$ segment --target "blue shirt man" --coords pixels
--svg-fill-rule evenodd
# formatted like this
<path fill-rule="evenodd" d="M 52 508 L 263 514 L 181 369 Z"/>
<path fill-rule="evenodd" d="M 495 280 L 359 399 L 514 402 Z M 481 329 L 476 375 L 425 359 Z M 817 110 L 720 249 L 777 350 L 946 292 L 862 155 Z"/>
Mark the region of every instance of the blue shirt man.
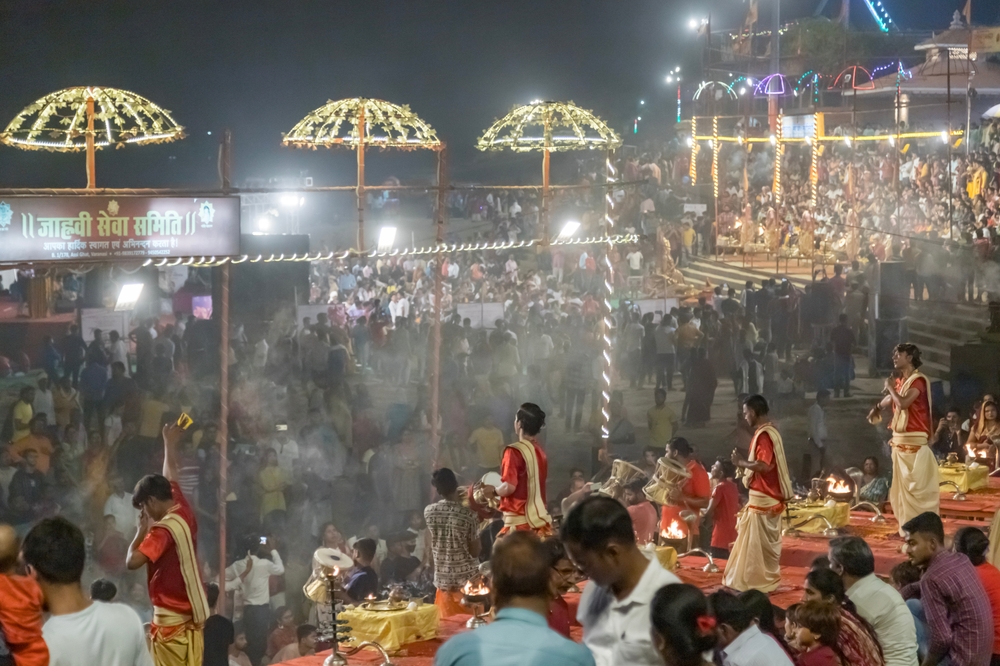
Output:
<path fill-rule="evenodd" d="M 547 616 L 550 603 L 549 584 L 551 564 L 548 551 L 533 533 L 523 531 L 510 534 L 495 544 L 491 560 L 497 617 L 489 625 L 451 637 L 437 652 L 434 666 L 479 666 L 483 664 L 494 666 L 595 666 L 594 658 L 586 647 L 565 638 L 548 627 Z"/>
<path fill-rule="evenodd" d="M 491 624 L 472 631 L 456 635 L 442 646 L 436 654 L 435 666 L 478 666 L 484 664 L 495 666 L 593 666 L 594 662 L 592 655 L 586 647 L 563 637 L 548 627 L 547 620 L 536 612 L 519 608 L 505 608 L 496 614 L 496 618 Z"/>

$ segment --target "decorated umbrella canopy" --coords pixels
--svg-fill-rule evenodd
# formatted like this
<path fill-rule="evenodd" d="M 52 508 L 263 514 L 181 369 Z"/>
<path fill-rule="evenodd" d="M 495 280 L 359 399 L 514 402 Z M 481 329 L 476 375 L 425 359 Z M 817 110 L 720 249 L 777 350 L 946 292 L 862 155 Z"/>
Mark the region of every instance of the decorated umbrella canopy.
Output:
<path fill-rule="evenodd" d="M 132 92 L 113 88 L 93 87 L 72 87 L 46 95 L 25 108 L 10 122 L 0 137 L 0 142 L 22 149 L 67 152 L 87 151 L 87 188 L 96 188 L 95 163 L 95 149 L 111 146 L 116 148 L 135 143 L 162 143 L 184 138 L 184 128 L 175 121 L 167 110 Z"/>
<path fill-rule="evenodd" d="M 356 149 L 358 172 L 357 193 L 358 215 L 358 250 L 364 251 L 364 154 L 366 146 L 407 150 L 426 149 L 440 151 L 445 147 L 431 126 L 415 114 L 405 105 L 397 105 L 383 100 L 364 98 L 352 98 L 329 102 L 310 113 L 283 136 L 283 144 L 297 148 L 344 147 Z"/>
<path fill-rule="evenodd" d="M 572 102 L 551 102 L 535 101 L 530 104 L 514 108 L 510 113 L 495 122 L 478 140 L 477 147 L 481 151 L 509 149 L 516 152 L 543 151 L 542 216 L 542 239 L 548 241 L 548 214 L 550 153 L 586 149 L 612 149 L 621 145 L 621 139 L 606 123 L 590 111 L 580 108 Z"/>

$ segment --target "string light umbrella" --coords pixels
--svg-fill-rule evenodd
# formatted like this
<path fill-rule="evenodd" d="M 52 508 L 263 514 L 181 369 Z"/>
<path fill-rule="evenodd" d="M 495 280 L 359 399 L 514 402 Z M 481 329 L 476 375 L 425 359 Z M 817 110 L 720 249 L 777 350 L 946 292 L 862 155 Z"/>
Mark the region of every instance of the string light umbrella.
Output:
<path fill-rule="evenodd" d="M 365 195 L 365 149 L 370 146 L 386 149 L 409 150 L 429 149 L 440 153 L 445 148 L 433 128 L 406 105 L 398 105 L 383 100 L 361 97 L 330 101 L 308 114 L 283 136 L 283 145 L 309 149 L 347 147 L 357 152 L 358 251 L 365 251 L 364 221 Z"/>
<path fill-rule="evenodd" d="M 542 151 L 543 155 L 542 174 L 542 196 L 541 237 L 544 244 L 548 242 L 548 214 L 551 153 L 588 149 L 610 151 L 621 145 L 621 139 L 606 123 L 592 112 L 577 106 L 572 102 L 533 101 L 529 104 L 516 107 L 504 117 L 494 122 L 479 139 L 476 148 L 482 151 L 507 150 L 518 152 Z"/>
<path fill-rule="evenodd" d="M 166 143 L 184 138 L 184 128 L 175 121 L 170 112 L 138 94 L 121 89 L 91 86 L 67 88 L 44 96 L 26 107 L 15 116 L 0 135 L 0 142 L 20 149 L 59 152 L 86 152 L 87 189 L 96 189 L 95 150 L 111 146 L 117 149 L 129 144 Z"/>

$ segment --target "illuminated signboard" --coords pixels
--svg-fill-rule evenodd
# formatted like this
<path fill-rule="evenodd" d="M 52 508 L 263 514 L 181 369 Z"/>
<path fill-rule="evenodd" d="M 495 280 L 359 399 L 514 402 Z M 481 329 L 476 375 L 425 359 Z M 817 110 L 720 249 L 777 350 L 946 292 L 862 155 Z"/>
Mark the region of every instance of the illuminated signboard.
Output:
<path fill-rule="evenodd" d="M 240 201 L 238 197 L 63 196 L 41 197 L 15 197 L 0 198 L 0 262 L 71 260 L 104 260 L 198 256 L 223 256 L 240 254 Z"/>

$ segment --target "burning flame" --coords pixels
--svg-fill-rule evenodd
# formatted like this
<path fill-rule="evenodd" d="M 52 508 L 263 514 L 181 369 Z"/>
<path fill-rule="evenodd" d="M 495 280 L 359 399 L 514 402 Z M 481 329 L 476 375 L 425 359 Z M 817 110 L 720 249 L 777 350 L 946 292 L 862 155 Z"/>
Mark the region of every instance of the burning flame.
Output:
<path fill-rule="evenodd" d="M 477 582 L 474 587 L 472 579 L 462 587 L 463 594 L 467 596 L 485 596 L 489 594 L 490 590 L 482 581 Z"/>
<path fill-rule="evenodd" d="M 969 457 L 975 458 L 979 458 L 983 459 L 987 458 L 988 452 L 984 451 L 978 451 L 968 444 L 966 444 L 966 449 Z"/>
<path fill-rule="evenodd" d="M 826 479 L 828 483 L 828 492 L 835 494 L 847 494 L 852 492 L 850 485 L 843 480 L 831 475 Z"/>
<path fill-rule="evenodd" d="M 335 566 L 332 571 L 332 576 L 335 577 L 339 576 L 340 572 L 340 568 Z"/>
<path fill-rule="evenodd" d="M 679 522 L 675 520 L 671 522 L 671 523 L 668 529 L 661 532 L 661 536 L 667 539 L 682 539 L 687 536 L 685 531 L 680 526 Z"/>
<path fill-rule="evenodd" d="M 366 601 L 367 601 L 371 602 L 376 600 L 376 598 L 374 594 L 370 594 L 366 597 Z"/>

